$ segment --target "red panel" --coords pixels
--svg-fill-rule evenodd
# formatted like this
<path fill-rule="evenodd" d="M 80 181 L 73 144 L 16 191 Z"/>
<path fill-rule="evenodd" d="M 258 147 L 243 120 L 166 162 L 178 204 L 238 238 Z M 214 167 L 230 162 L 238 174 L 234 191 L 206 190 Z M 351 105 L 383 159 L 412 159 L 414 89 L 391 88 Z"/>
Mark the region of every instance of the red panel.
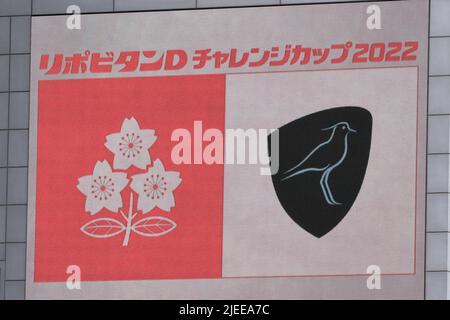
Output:
<path fill-rule="evenodd" d="M 225 79 L 224 75 L 184 76 L 39 81 L 39 90 L 36 222 L 35 282 L 66 281 L 66 268 L 70 265 L 80 265 L 82 281 L 141 279 L 212 278 L 221 277 L 223 176 L 223 165 L 176 165 L 171 162 L 170 153 L 174 143 L 170 139 L 172 131 L 177 128 L 187 128 L 192 132 L 193 120 L 203 120 L 203 129 L 212 128 L 224 129 Z M 176 222 L 177 228 L 161 237 L 145 237 L 132 233 L 128 246 L 122 246 L 123 234 L 105 239 L 92 238 L 81 232 L 80 227 L 93 219 L 103 217 L 122 219 L 119 213 L 113 213 L 104 208 L 92 217 L 85 209 L 86 196 L 77 189 L 78 178 L 92 173 L 96 161 L 108 160 L 112 167 L 114 154 L 104 146 L 106 135 L 120 131 L 123 120 L 134 116 L 142 129 L 154 129 L 158 139 L 149 149 L 152 160 L 161 159 L 167 171 L 179 171 L 182 181 L 174 191 L 175 205 L 169 213 L 157 208 L 144 216 L 139 212 L 140 217 L 155 215 L 167 217 Z M 128 207 L 130 190 L 128 185 L 122 192 L 124 212 Z M 126 171 L 129 179 L 133 174 L 146 172 L 135 168 Z"/>

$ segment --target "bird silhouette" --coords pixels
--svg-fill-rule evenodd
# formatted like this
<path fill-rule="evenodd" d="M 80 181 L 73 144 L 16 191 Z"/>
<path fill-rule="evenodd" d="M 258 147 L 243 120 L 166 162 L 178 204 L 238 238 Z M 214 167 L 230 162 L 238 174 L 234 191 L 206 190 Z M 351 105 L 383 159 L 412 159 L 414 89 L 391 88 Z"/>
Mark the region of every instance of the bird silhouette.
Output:
<path fill-rule="evenodd" d="M 330 175 L 335 168 L 342 164 L 347 155 L 348 149 L 348 142 L 347 140 L 349 133 L 356 133 L 357 131 L 351 128 L 347 122 L 339 122 L 329 127 L 320 130 L 325 131 L 332 130 L 330 137 L 325 141 L 316 146 L 303 160 L 288 170 L 282 173 L 282 175 L 287 175 L 280 180 L 282 181 L 287 180 L 298 176 L 307 172 L 321 172 L 320 185 L 326 202 L 330 205 L 341 205 L 334 198 L 328 182 Z"/>

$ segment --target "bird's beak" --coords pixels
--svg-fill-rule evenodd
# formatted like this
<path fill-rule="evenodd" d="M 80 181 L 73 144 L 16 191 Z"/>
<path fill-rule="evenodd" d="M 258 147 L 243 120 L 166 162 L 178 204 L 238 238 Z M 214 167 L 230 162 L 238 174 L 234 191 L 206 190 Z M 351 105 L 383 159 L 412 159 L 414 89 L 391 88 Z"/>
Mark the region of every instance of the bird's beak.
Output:
<path fill-rule="evenodd" d="M 356 133 L 357 131 L 353 129 L 349 128 L 349 131 L 352 132 Z"/>

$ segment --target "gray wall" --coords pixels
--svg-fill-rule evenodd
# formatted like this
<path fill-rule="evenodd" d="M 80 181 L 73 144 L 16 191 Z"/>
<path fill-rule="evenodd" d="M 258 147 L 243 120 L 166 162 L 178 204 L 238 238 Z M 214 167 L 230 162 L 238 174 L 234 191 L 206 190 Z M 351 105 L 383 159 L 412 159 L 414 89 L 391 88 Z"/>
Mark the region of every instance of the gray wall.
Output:
<path fill-rule="evenodd" d="M 64 13 L 69 4 L 78 4 L 83 12 L 117 12 L 124 11 L 226 6 L 327 2 L 326 0 L 86 0 L 0 0 L 0 299 L 23 299 L 25 288 L 25 273 L 28 143 L 29 82 L 30 26 L 31 15 Z M 426 295 L 428 299 L 450 299 L 450 290 L 447 285 L 447 280 L 450 270 L 450 259 L 448 255 L 449 229 L 450 223 L 449 218 L 450 102 L 450 0 L 431 0 L 429 102 L 428 181 Z"/>
<path fill-rule="evenodd" d="M 431 0 L 430 29 L 429 91 L 428 146 L 428 190 L 427 221 L 426 298 L 431 299 L 450 299 L 450 289 L 447 283 L 450 268 L 448 252 L 449 232 L 449 154 L 450 150 L 449 137 L 450 91 L 450 0 Z"/>

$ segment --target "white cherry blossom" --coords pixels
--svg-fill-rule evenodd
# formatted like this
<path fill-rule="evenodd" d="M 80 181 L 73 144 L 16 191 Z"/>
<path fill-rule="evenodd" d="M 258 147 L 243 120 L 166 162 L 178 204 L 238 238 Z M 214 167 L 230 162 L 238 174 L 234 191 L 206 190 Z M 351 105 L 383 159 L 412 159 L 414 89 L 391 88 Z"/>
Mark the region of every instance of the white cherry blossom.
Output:
<path fill-rule="evenodd" d="M 127 177 L 126 173 L 117 172 L 113 172 L 108 162 L 105 160 L 103 161 L 97 161 L 92 175 L 84 176 L 79 178 L 77 188 L 86 196 L 85 211 L 90 212 L 92 216 L 102 209 L 105 208 L 113 212 L 117 212 L 123 206 L 122 199 L 120 192 L 126 187 L 129 181 Z"/>
<path fill-rule="evenodd" d="M 125 118 L 122 124 L 120 132 L 111 134 L 107 136 L 105 145 L 109 150 L 115 154 L 114 158 L 113 167 L 116 169 L 121 169 L 126 170 L 132 165 L 144 170 L 147 165 L 151 163 L 151 161 L 148 149 L 153 145 L 157 138 L 154 133 L 154 130 L 148 129 L 140 129 L 139 125 L 135 118 L 131 117 L 130 119 Z"/>
<path fill-rule="evenodd" d="M 139 196 L 137 206 L 138 210 L 141 210 L 146 213 L 157 207 L 165 211 L 169 211 L 175 206 L 175 202 L 173 194 L 174 189 L 181 183 L 181 180 L 179 172 L 171 171 L 165 171 L 164 167 L 161 161 L 158 158 L 154 163 L 153 167 L 149 168 L 146 173 L 132 176 L 132 181 L 130 185 L 131 189 L 135 191 Z"/>

